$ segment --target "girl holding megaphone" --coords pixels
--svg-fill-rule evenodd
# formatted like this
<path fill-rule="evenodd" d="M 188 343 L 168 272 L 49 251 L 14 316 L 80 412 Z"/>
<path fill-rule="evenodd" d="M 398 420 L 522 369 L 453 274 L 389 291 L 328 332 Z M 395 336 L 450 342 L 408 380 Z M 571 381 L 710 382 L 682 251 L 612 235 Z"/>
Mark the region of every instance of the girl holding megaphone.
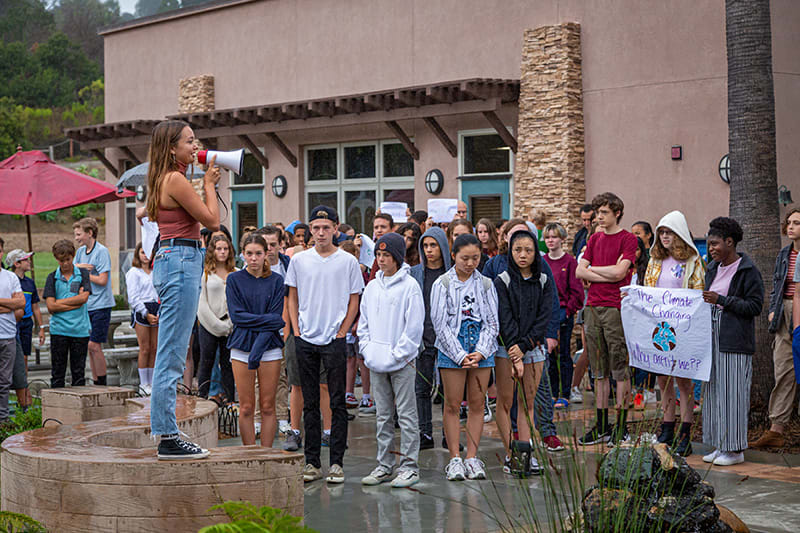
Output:
<path fill-rule="evenodd" d="M 209 161 L 209 168 L 204 177 L 205 200 L 201 199 L 185 176 L 186 168 L 193 163 L 197 150 L 194 133 L 189 125 L 181 121 L 163 121 L 154 128 L 149 153 L 147 215 L 150 220 L 159 223 L 160 243 L 153 260 L 153 284 L 161 301 L 157 350 L 151 394 L 151 435 L 161 437 L 158 449 L 158 459 L 165 460 L 198 459 L 208 456 L 209 451 L 180 438 L 175 414 L 177 381 L 183 373 L 187 348 L 193 324 L 197 315 L 203 260 L 200 237 L 200 224 L 216 232 L 219 228 L 219 208 L 215 187 L 220 177 L 220 170 L 215 166 L 216 156 Z"/>

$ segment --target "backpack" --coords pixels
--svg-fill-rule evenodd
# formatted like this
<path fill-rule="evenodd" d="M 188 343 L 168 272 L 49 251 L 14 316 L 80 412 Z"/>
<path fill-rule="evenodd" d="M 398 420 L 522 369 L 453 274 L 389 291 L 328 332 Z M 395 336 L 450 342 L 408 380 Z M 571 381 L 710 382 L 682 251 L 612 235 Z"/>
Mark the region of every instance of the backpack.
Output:
<path fill-rule="evenodd" d="M 508 271 L 504 271 L 497 277 L 503 281 L 507 288 L 510 288 L 510 276 Z M 540 271 L 539 282 L 542 290 L 544 291 L 547 280 L 547 275 Z"/>

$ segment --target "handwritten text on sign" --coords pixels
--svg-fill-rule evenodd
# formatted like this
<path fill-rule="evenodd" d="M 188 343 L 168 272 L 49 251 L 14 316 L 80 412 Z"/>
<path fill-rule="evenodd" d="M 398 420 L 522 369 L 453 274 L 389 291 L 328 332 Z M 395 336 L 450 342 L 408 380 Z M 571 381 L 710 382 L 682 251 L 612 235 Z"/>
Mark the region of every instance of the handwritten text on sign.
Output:
<path fill-rule="evenodd" d="M 703 301 L 702 291 L 689 289 L 664 289 L 635 286 L 628 286 L 621 289 L 629 295 L 622 300 L 621 314 L 629 355 L 629 365 L 652 372 L 708 381 L 711 367 L 711 306 Z"/>

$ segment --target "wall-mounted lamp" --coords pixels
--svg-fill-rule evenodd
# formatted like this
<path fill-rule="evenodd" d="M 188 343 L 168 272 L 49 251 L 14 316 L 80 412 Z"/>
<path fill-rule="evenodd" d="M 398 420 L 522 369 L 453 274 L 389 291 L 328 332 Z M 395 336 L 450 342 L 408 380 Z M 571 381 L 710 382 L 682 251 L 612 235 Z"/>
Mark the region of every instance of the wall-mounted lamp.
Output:
<path fill-rule="evenodd" d="M 431 194 L 438 195 L 443 190 L 444 180 L 442 172 L 438 169 L 433 169 L 426 174 L 425 181 L 425 186 L 427 191 Z"/>
<path fill-rule="evenodd" d="M 146 197 L 146 189 L 145 185 L 137 185 L 135 190 L 136 194 L 136 200 L 139 202 L 144 202 L 144 201 Z"/>
<path fill-rule="evenodd" d="M 784 185 L 781 185 L 778 190 L 778 197 L 779 203 L 785 207 L 793 202 L 791 195 L 791 191 Z"/>
<path fill-rule="evenodd" d="M 272 191 L 275 196 L 279 198 L 283 198 L 286 194 L 288 187 L 286 178 L 282 175 L 278 175 L 273 179 L 272 184 Z"/>
<path fill-rule="evenodd" d="M 729 155 L 725 154 L 721 159 L 718 165 L 718 172 L 720 177 L 725 184 L 730 184 L 730 164 Z"/>

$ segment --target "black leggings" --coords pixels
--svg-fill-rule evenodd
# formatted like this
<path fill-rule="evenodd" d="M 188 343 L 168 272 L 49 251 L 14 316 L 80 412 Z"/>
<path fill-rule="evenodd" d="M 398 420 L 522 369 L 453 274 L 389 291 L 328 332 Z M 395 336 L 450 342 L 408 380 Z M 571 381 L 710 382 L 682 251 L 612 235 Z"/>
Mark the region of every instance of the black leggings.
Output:
<path fill-rule="evenodd" d="M 228 337 L 216 337 L 205 329 L 202 324 L 198 324 L 198 338 L 200 350 L 200 357 L 198 371 L 199 395 L 204 398 L 208 398 L 211 376 L 217 350 L 219 350 L 219 361 L 223 388 L 228 399 L 233 402 L 235 387 L 230 357 L 230 351 L 227 347 Z"/>

